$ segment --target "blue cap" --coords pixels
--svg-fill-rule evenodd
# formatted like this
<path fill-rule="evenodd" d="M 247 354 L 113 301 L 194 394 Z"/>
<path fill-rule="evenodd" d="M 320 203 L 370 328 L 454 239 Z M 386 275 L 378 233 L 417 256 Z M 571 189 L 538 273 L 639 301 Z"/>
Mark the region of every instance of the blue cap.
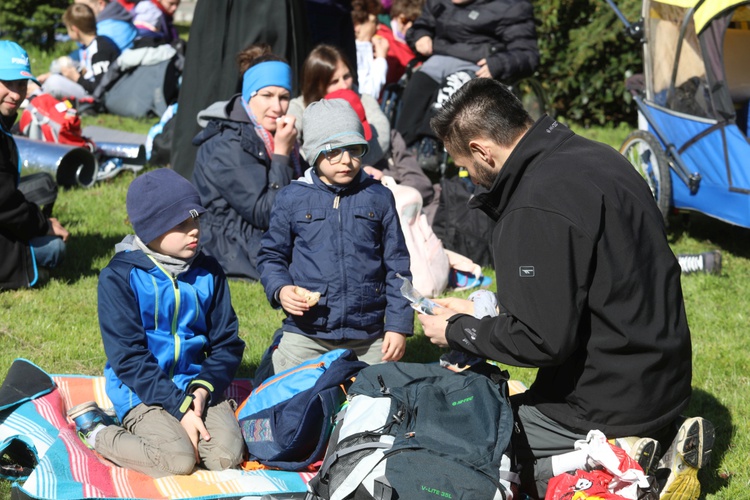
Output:
<path fill-rule="evenodd" d="M 8 81 L 23 80 L 31 80 L 40 85 L 38 81 L 31 72 L 28 54 L 21 46 L 14 42 L 5 40 L 0 42 L 0 80 Z"/>

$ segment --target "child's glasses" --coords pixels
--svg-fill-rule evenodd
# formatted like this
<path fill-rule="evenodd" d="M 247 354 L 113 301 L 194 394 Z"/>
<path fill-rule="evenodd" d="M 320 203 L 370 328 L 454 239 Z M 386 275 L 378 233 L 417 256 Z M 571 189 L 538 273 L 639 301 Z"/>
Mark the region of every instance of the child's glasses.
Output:
<path fill-rule="evenodd" d="M 332 164 L 338 164 L 343 158 L 344 152 L 348 152 L 351 158 L 361 158 L 366 152 L 366 146 L 361 144 L 356 144 L 352 145 L 332 149 L 328 146 L 323 153 L 326 159 Z"/>

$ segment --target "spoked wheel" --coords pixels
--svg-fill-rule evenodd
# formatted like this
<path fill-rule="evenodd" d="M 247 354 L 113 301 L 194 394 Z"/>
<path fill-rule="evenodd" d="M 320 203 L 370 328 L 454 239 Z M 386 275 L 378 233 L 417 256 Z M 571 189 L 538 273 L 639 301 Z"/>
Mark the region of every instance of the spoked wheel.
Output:
<path fill-rule="evenodd" d="M 625 140 L 620 149 L 621 154 L 628 160 L 647 182 L 656 201 L 659 209 L 666 222 L 671 205 L 672 189 L 668 158 L 657 139 L 649 132 L 638 130 L 631 133 Z"/>
<path fill-rule="evenodd" d="M 510 86 L 511 90 L 519 99 L 522 103 L 525 110 L 530 114 L 531 118 L 535 121 L 540 118 L 543 114 L 547 113 L 551 115 L 547 105 L 546 95 L 539 81 L 530 77 L 518 81 Z"/>

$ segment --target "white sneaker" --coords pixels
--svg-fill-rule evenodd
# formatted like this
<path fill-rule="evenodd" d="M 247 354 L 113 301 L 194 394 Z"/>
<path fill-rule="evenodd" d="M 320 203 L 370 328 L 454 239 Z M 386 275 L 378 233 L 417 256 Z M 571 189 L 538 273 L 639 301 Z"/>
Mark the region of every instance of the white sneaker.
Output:
<path fill-rule="evenodd" d="M 709 462 L 715 437 L 715 430 L 711 422 L 700 417 L 693 417 L 685 420 L 680 427 L 670 447 L 660 461 L 656 474 L 660 483 L 666 478 L 660 493 L 660 500 L 695 500 L 699 498 L 700 492 L 700 483 L 697 476 L 698 470 Z"/>

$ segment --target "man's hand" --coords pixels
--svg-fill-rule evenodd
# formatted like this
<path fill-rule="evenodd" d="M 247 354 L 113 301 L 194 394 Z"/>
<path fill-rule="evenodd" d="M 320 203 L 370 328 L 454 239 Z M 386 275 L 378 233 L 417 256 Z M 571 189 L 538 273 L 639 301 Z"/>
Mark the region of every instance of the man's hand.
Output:
<path fill-rule="evenodd" d="M 477 77 L 484 78 L 493 78 L 490 71 L 486 59 L 482 59 L 476 63 L 480 68 L 475 73 Z"/>
<path fill-rule="evenodd" d="M 401 359 L 405 353 L 406 341 L 405 335 L 391 331 L 385 332 L 381 352 L 383 353 L 382 362 L 397 361 Z"/>
<path fill-rule="evenodd" d="M 58 236 L 62 238 L 63 242 L 67 242 L 69 237 L 69 233 L 59 222 L 56 218 L 48 218 L 49 225 L 49 229 L 47 234 L 49 235 Z"/>
<path fill-rule="evenodd" d="M 446 307 L 434 308 L 435 315 L 418 314 L 418 318 L 422 325 L 426 337 L 428 337 L 432 343 L 441 347 L 448 347 L 448 343 L 446 337 L 447 322 L 449 318 L 460 313 Z M 441 299 L 446 303 L 451 299 Z M 455 299 L 461 301 L 463 299 Z"/>
<path fill-rule="evenodd" d="M 474 302 L 470 301 L 470 300 L 453 297 L 449 297 L 445 298 L 431 299 L 443 307 L 462 314 L 474 315 Z"/>
<path fill-rule="evenodd" d="M 187 433 L 193 446 L 195 454 L 196 463 L 200 463 L 200 458 L 198 450 L 198 445 L 200 438 L 208 442 L 211 438 L 211 437 L 206 428 L 201 417 L 197 415 L 191 407 L 183 416 L 180 422 Z"/>
<path fill-rule="evenodd" d="M 292 315 L 300 316 L 310 309 L 309 305 L 306 298 L 298 294 L 294 290 L 296 285 L 287 285 L 282 287 L 279 293 L 279 301 L 283 309 L 288 313 Z"/>
<path fill-rule="evenodd" d="M 432 55 L 433 47 L 433 42 L 431 37 L 425 35 L 415 42 L 415 47 L 416 51 L 422 55 L 428 57 Z"/>
<path fill-rule="evenodd" d="M 289 156 L 294 146 L 297 136 L 297 130 L 295 126 L 296 118 L 292 115 L 285 115 L 278 118 L 276 122 L 276 130 L 274 134 L 274 153 L 280 155 Z"/>

